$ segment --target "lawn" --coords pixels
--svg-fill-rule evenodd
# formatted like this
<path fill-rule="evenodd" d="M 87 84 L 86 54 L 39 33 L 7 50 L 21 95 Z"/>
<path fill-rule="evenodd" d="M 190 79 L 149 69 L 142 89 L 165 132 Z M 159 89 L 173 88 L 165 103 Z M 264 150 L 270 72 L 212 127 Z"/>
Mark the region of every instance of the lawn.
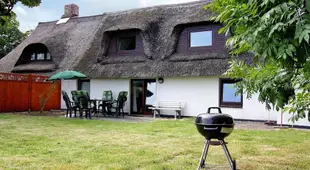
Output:
<path fill-rule="evenodd" d="M 154 122 L 134 123 L 117 122 L 97 120 L 93 120 L 67 119 L 55 117 L 39 117 L 8 115 L 0 115 L 0 169 L 62 169 L 66 170 L 73 169 L 119 169 L 123 170 L 130 169 L 158 170 L 165 169 L 194 169 L 197 167 L 204 141 L 204 139 L 199 135 L 193 123 L 193 119 L 185 119 L 176 121 L 172 120 L 159 120 Z M 238 169 L 247 170 L 255 169 L 258 170 L 268 169 L 272 170 L 277 169 L 310 169 L 310 131 L 302 130 L 272 130 L 268 131 L 248 130 L 235 130 L 227 139 L 229 148 L 232 155 L 237 161 Z M 209 156 L 207 160 L 213 167 L 223 167 L 224 164 L 227 168 L 227 163 L 221 148 L 215 146 L 210 148 Z"/>

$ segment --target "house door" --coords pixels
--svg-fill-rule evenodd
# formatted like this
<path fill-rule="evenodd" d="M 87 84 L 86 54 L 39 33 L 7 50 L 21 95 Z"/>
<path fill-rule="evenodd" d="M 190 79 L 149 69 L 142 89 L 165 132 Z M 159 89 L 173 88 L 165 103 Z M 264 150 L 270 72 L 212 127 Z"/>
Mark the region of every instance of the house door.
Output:
<path fill-rule="evenodd" d="M 156 98 L 156 80 L 154 79 L 144 79 L 142 80 L 132 80 L 131 83 L 131 113 L 136 114 L 150 115 L 151 114 L 151 110 L 148 108 L 155 102 Z"/>
<path fill-rule="evenodd" d="M 78 90 L 82 90 L 87 91 L 90 96 L 90 80 L 78 80 Z"/>

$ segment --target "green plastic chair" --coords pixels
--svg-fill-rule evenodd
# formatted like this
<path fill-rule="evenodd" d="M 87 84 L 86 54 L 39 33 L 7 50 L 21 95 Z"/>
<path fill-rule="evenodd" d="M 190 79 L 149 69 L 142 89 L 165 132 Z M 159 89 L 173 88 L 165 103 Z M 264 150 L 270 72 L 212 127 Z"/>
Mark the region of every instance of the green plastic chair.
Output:
<path fill-rule="evenodd" d="M 79 101 L 80 105 L 81 115 L 84 111 L 85 113 L 85 117 L 91 119 L 91 115 L 93 108 L 91 105 L 92 105 L 91 102 L 85 93 L 83 94 L 85 95 L 83 95 L 79 98 L 80 102 Z"/>
<path fill-rule="evenodd" d="M 70 117 L 72 117 L 72 109 L 74 112 L 76 118 L 76 112 L 78 108 L 79 110 L 79 105 L 75 105 L 75 102 L 70 101 L 70 99 L 68 95 L 65 91 L 62 91 L 63 101 L 64 99 L 67 108 L 66 112 L 66 116 L 67 118 L 70 114 Z"/>
<path fill-rule="evenodd" d="M 91 108 L 93 112 L 97 113 L 96 107 L 96 103 L 91 101 L 89 95 L 87 91 L 79 90 L 74 90 L 76 91 L 71 91 L 72 97 L 72 101 L 73 99 L 74 103 L 80 107 L 80 117 L 84 116 L 83 115 L 83 111 L 87 111 L 84 109 L 88 108 Z M 89 105 L 89 106 L 86 107 L 86 100 Z M 82 102 L 85 102 L 83 103 L 81 103 L 81 100 L 83 101 Z M 83 109 L 82 107 L 83 105 Z M 82 99 L 81 98 L 82 98 L 84 99 Z M 87 114 L 86 115 L 87 117 Z"/>
<path fill-rule="evenodd" d="M 109 112 L 111 112 L 111 109 L 115 111 L 114 113 L 117 117 L 117 115 L 121 115 L 121 113 L 124 118 L 124 107 L 127 100 L 127 98 L 128 92 L 126 91 L 121 91 L 118 96 L 118 98 L 116 102 L 116 103 L 113 104 L 108 107 Z"/>
<path fill-rule="evenodd" d="M 72 98 L 73 102 L 77 105 L 79 105 L 79 101 L 80 103 L 79 98 L 81 97 L 81 93 L 79 91 L 75 90 L 73 91 L 71 91 Z"/>
<path fill-rule="evenodd" d="M 111 90 L 107 90 L 109 91 L 103 91 L 102 101 L 103 100 L 113 100 L 113 94 Z"/>
<path fill-rule="evenodd" d="M 88 92 L 83 90 L 79 90 L 78 93 L 82 96 L 86 97 L 86 99 L 90 100 L 90 98 Z"/>
<path fill-rule="evenodd" d="M 107 90 L 109 91 L 103 91 L 102 100 L 103 100 L 101 104 L 99 104 L 98 108 L 100 109 L 101 107 L 102 113 L 105 117 L 106 115 L 108 111 L 107 112 L 107 107 L 110 105 L 106 103 L 108 102 L 106 101 L 113 101 L 113 94 L 111 90 Z"/>

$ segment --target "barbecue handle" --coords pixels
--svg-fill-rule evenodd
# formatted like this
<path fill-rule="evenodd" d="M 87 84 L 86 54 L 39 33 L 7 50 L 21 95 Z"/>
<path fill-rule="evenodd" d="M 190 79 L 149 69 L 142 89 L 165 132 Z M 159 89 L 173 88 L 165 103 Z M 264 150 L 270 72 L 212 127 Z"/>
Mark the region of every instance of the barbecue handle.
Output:
<path fill-rule="evenodd" d="M 204 127 L 204 130 L 217 130 L 218 128 L 219 127 L 210 128 Z"/>
<path fill-rule="evenodd" d="M 208 113 L 211 113 L 211 109 L 217 109 L 218 111 L 218 113 L 222 113 L 222 111 L 220 107 L 209 107 L 208 109 Z"/>

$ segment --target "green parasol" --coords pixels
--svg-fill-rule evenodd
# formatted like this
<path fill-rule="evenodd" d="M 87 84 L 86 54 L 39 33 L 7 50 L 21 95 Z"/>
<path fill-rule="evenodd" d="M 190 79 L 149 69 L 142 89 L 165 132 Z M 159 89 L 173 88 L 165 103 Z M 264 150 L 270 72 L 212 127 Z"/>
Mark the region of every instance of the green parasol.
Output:
<path fill-rule="evenodd" d="M 84 74 L 76 71 L 71 71 L 67 70 L 67 71 L 60 72 L 48 78 L 48 81 L 59 80 L 66 79 L 64 80 L 69 79 L 75 79 L 86 78 L 88 77 Z"/>

